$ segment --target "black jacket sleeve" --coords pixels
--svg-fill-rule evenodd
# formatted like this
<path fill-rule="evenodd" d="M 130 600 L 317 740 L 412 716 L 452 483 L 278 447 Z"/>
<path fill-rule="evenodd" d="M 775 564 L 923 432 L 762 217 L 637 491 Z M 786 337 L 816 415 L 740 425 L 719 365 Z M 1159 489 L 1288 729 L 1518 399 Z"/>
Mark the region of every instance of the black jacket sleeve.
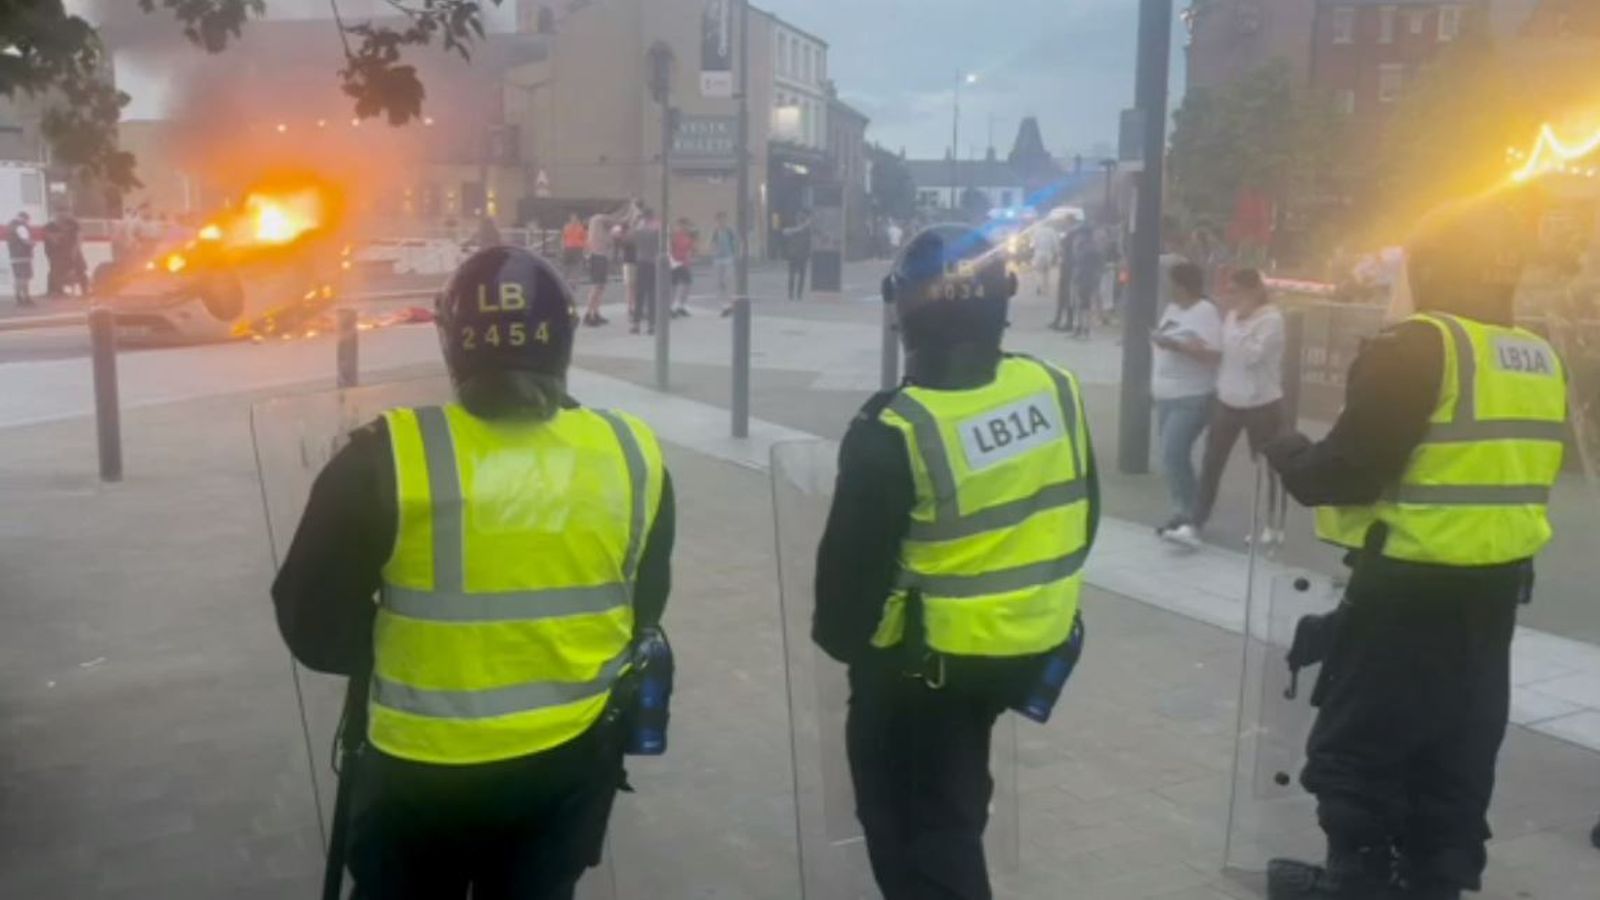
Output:
<path fill-rule="evenodd" d="M 372 629 L 382 568 L 392 551 L 397 528 L 392 457 L 386 425 L 381 420 L 354 433 L 349 443 L 336 454 L 315 480 L 307 506 L 272 589 L 279 630 L 295 658 L 311 669 L 332 674 L 355 675 L 369 671 L 372 661 Z"/>
<path fill-rule="evenodd" d="M 832 658 L 848 664 L 861 660 L 867 652 L 898 572 L 900 544 L 907 530 L 915 500 L 910 464 L 905 442 L 898 431 L 877 421 L 877 414 L 894 395 L 890 393 L 875 396 L 851 424 L 841 444 L 838 475 L 833 502 L 817 558 L 813 639 Z"/>
<path fill-rule="evenodd" d="M 634 597 L 637 628 L 659 625 L 664 614 L 671 587 L 671 557 L 675 543 L 675 494 L 670 474 L 663 470 L 664 482 L 658 512 L 645 541 L 636 578 Z"/>
<path fill-rule="evenodd" d="M 1402 476 L 1412 454 L 1425 435 L 1438 398 L 1444 365 L 1443 339 L 1434 325 L 1407 321 L 1375 337 L 1365 345 L 1350 369 L 1344 409 L 1326 438 L 1316 444 L 1298 436 L 1274 443 L 1266 452 L 1289 493 L 1305 506 L 1364 505 L 1377 501 L 1384 490 Z"/>

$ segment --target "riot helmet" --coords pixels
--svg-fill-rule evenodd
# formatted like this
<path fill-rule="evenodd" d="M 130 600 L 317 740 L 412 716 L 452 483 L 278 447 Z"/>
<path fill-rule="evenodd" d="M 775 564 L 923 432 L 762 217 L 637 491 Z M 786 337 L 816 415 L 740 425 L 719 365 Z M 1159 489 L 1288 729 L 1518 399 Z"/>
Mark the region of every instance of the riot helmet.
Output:
<path fill-rule="evenodd" d="M 941 224 L 928 227 L 911 239 L 898 255 L 882 287 L 884 302 L 894 305 L 905 345 L 910 354 L 967 344 L 998 347 L 1007 321 L 1009 302 L 1017 290 L 1017 278 L 1009 271 L 1004 253 L 982 231 L 958 224 Z"/>
<path fill-rule="evenodd" d="M 458 268 L 436 302 L 436 322 L 447 367 L 462 403 L 474 413 L 492 419 L 526 412 L 547 419 L 565 397 L 565 379 L 571 360 L 578 311 L 565 281 L 548 262 L 524 249 L 501 246 L 477 251 Z"/>
<path fill-rule="evenodd" d="M 1458 314 L 1486 321 L 1511 324 L 1515 294 L 1533 249 L 1530 237 L 1537 225 L 1527 220 L 1526 211 L 1517 204 L 1479 200 L 1448 205 L 1426 215 L 1406 245 L 1404 273 L 1416 310 Z"/>

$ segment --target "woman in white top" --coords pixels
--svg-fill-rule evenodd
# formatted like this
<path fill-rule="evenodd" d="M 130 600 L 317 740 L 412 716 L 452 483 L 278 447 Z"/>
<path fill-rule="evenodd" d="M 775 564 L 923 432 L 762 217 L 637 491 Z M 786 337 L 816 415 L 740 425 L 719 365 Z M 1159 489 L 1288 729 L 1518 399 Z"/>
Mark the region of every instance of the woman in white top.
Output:
<path fill-rule="evenodd" d="M 1245 432 L 1253 457 L 1284 429 L 1282 371 L 1286 329 L 1281 311 L 1271 303 L 1261 275 L 1256 269 L 1240 269 L 1231 276 L 1232 303 L 1224 322 L 1221 359 L 1217 379 L 1217 401 L 1212 414 L 1192 522 L 1197 529 L 1204 526 L 1212 511 L 1224 470 L 1241 431 Z M 1269 483 L 1269 509 L 1277 509 L 1277 485 L 1275 479 Z M 1265 539 L 1274 540 L 1273 525 L 1269 522 Z"/>

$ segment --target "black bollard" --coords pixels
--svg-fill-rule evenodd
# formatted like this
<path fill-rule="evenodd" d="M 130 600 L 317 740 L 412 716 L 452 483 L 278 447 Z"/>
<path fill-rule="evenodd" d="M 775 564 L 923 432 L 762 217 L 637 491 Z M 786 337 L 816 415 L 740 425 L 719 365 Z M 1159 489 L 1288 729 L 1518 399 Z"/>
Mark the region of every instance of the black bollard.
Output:
<path fill-rule="evenodd" d="M 104 482 L 121 482 L 123 473 L 118 382 L 117 378 L 115 321 L 111 309 L 96 306 L 89 314 L 100 475 Z"/>
<path fill-rule="evenodd" d="M 337 386 L 341 389 L 353 388 L 359 385 L 359 340 L 358 315 L 356 309 L 342 308 L 337 311 Z"/>
<path fill-rule="evenodd" d="M 734 301 L 732 320 L 733 329 L 732 350 L 732 437 L 745 438 L 749 436 L 750 402 L 751 333 L 752 326 L 750 301 L 748 297 L 741 297 Z"/>

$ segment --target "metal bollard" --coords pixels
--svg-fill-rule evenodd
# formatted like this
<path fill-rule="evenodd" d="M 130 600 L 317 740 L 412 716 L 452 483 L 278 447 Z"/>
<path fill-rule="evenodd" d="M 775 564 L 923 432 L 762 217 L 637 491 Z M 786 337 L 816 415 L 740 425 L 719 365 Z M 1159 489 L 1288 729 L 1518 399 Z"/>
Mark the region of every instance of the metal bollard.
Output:
<path fill-rule="evenodd" d="M 1298 428 L 1304 365 L 1304 351 L 1306 319 L 1304 310 L 1290 309 L 1285 311 L 1285 341 L 1283 355 L 1283 420 L 1285 427 L 1292 430 Z"/>
<path fill-rule="evenodd" d="M 654 307 L 649 313 L 655 325 L 656 379 L 658 390 L 665 392 L 670 391 L 669 369 L 672 289 L 670 257 L 663 252 L 656 261 L 657 266 Z M 664 227 L 662 241 L 666 240 Z"/>
<path fill-rule="evenodd" d="M 105 482 L 121 482 L 123 473 L 118 382 L 117 378 L 115 321 L 111 309 L 97 306 L 90 311 L 88 318 L 92 349 L 92 359 L 100 476 Z"/>
<path fill-rule="evenodd" d="M 358 314 L 355 309 L 341 308 L 336 311 L 338 340 L 337 347 L 337 386 L 341 389 L 353 388 L 359 385 L 359 341 Z"/>
<path fill-rule="evenodd" d="M 883 312 L 880 386 L 882 391 L 891 391 L 896 389 L 900 382 L 900 344 L 894 304 L 885 303 Z"/>
<path fill-rule="evenodd" d="M 732 343 L 732 437 L 745 438 L 749 437 L 751 345 L 752 326 L 750 301 L 748 297 L 741 297 L 734 301 L 732 315 L 733 336 Z"/>

